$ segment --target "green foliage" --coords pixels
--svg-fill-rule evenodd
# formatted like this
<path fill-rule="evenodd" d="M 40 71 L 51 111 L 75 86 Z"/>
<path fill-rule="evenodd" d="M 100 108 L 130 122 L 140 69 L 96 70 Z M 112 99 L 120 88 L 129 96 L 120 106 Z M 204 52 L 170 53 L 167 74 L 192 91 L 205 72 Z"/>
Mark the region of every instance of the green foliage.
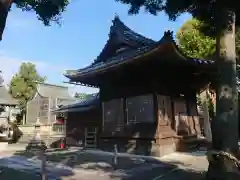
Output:
<path fill-rule="evenodd" d="M 57 23 L 60 24 L 61 16 L 62 12 L 65 11 L 67 5 L 69 4 L 70 0 L 1 0 L 0 3 L 0 42 L 2 39 L 2 35 L 5 28 L 7 18 L 8 14 L 10 8 L 11 11 L 11 7 L 13 3 L 14 4 L 23 11 L 34 11 L 36 14 L 38 19 L 42 21 L 44 25 L 49 26 L 52 21 Z"/>
<path fill-rule="evenodd" d="M 240 60 L 240 28 L 239 25 L 236 31 L 235 37 L 236 47 L 236 53 L 238 61 Z"/>
<path fill-rule="evenodd" d="M 207 100 L 208 109 L 210 118 L 212 119 L 215 115 L 216 111 L 215 113 L 215 106 L 214 108 L 215 105 L 213 103 L 213 99 L 208 95 L 206 100 Z"/>
<path fill-rule="evenodd" d="M 36 82 L 44 82 L 46 78 L 39 75 L 34 64 L 27 62 L 29 63 L 22 63 L 22 65 L 20 67 L 19 71 L 16 75 L 15 74 L 11 80 L 10 84 L 9 91 L 13 98 L 15 98 L 19 100 L 21 105 L 21 109 L 25 109 L 26 105 L 27 102 L 32 99 L 36 92 L 37 85 Z"/>
<path fill-rule="evenodd" d="M 176 35 L 179 46 L 183 52 L 185 54 L 190 57 L 196 58 L 207 59 L 212 57 L 216 49 L 216 41 L 214 38 L 207 36 L 204 35 L 200 30 L 204 24 L 200 21 L 194 18 L 185 22 L 182 27 L 178 30 Z"/>
<path fill-rule="evenodd" d="M 185 22 L 182 26 L 178 31 L 176 35 L 178 43 L 179 46 L 183 53 L 190 57 L 196 58 L 209 59 L 214 60 L 213 56 L 214 56 L 215 51 L 216 47 L 216 39 L 205 35 L 201 32 L 201 28 L 205 25 L 200 21 L 194 18 Z M 239 61 L 240 53 L 240 28 L 237 28 L 236 35 L 236 51 L 238 59 Z M 207 97 L 209 113 L 211 117 L 214 115 L 214 105 L 212 104 L 212 100 L 209 96 Z M 201 104 L 200 100 L 198 104 Z"/>
<path fill-rule="evenodd" d="M 207 104 L 208 112 L 211 119 L 215 116 L 215 109 L 212 99 L 208 94 L 206 97 L 206 99 L 202 99 L 199 94 L 198 96 L 197 94 L 197 104 L 202 110 L 203 108 L 203 106 L 206 101 Z"/>
<path fill-rule="evenodd" d="M 69 4 L 69 0 L 13 0 L 13 3 L 16 4 L 17 7 L 22 9 L 24 11 L 35 11 L 39 20 L 41 20 L 44 24 L 45 25 L 49 25 L 51 21 L 54 21 L 58 23 L 61 18 L 61 14 L 64 10 L 65 11 L 66 6 Z"/>
<path fill-rule="evenodd" d="M 203 107 L 202 106 L 202 101 L 200 96 L 198 94 L 196 98 L 197 98 L 197 106 Z"/>
<path fill-rule="evenodd" d="M 182 26 L 177 32 L 176 36 L 177 38 L 178 44 L 183 53 L 190 57 L 197 58 L 214 60 L 214 56 L 216 49 L 216 42 L 215 38 L 208 36 L 207 36 L 201 32 L 202 27 L 203 29 L 204 23 L 200 21 L 195 18 L 194 18 L 185 22 Z M 237 28 L 236 33 L 236 51 L 238 59 L 239 59 L 240 53 L 240 28 Z"/>
<path fill-rule="evenodd" d="M 163 11 L 168 15 L 170 20 L 174 20 L 181 14 L 186 12 L 190 13 L 193 17 L 205 22 L 202 31 L 212 36 L 216 34 L 216 28 L 219 32 L 225 29 L 228 25 L 232 23 L 232 16 L 231 12 L 235 12 L 237 16 L 240 11 L 240 4 L 233 0 L 226 1 L 217 1 L 207 0 L 203 1 L 189 0 L 178 1 L 180 0 L 165 0 L 167 1 L 161 0 L 115 0 L 122 3 L 130 5 L 129 14 L 138 14 L 141 7 L 145 8 L 146 11 L 156 16 L 158 12 Z M 240 20 L 235 23 L 240 23 Z"/>

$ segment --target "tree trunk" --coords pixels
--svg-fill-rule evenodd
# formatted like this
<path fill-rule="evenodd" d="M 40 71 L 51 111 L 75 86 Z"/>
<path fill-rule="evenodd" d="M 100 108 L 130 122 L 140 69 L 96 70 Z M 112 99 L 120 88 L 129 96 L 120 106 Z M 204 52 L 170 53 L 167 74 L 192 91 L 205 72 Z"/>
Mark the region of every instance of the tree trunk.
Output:
<path fill-rule="evenodd" d="M 216 103 L 216 116 L 213 120 L 212 125 L 212 136 L 213 150 L 218 151 L 223 151 L 231 154 L 236 157 L 238 152 L 238 96 L 236 84 L 236 78 L 237 74 L 236 69 L 236 63 L 235 40 L 235 13 L 228 11 L 224 11 L 224 16 L 229 15 L 230 19 L 231 20 L 226 23 L 230 25 L 222 31 L 217 31 L 219 32 L 217 38 L 217 47 L 216 45 L 217 55 L 216 64 L 218 68 L 217 76 Z M 224 156 L 213 156 L 210 161 L 207 175 L 207 179 L 216 180 L 235 180 L 240 179 L 239 171 L 234 162 L 230 160 Z M 220 53 L 220 49 L 224 49 L 224 53 Z"/>
<path fill-rule="evenodd" d="M 13 0 L 0 0 L 0 42 L 2 39 L 2 35 L 5 28 L 7 16 L 8 16 L 9 8 L 11 7 L 12 1 Z"/>
<path fill-rule="evenodd" d="M 212 136 L 211 127 L 210 123 L 209 110 L 207 102 L 208 98 L 207 100 L 207 96 L 205 96 L 205 98 L 203 100 L 202 107 L 203 105 L 204 120 L 204 134 L 206 138 L 206 139 L 208 142 L 212 142 Z"/>

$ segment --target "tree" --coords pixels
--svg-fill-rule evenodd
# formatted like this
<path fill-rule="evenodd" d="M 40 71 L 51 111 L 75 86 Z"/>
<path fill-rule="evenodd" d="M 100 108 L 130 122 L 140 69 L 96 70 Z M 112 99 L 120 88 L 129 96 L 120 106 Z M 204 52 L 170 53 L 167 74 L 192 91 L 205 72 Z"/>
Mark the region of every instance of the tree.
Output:
<path fill-rule="evenodd" d="M 59 23 L 60 17 L 61 19 L 61 14 L 69 3 L 69 0 L 1 0 L 0 3 L 0 40 L 2 39 L 2 35 L 4 30 L 9 10 L 10 11 L 12 4 L 15 4 L 16 6 L 24 11 L 35 11 L 37 15 L 37 18 L 42 21 L 46 26 L 50 25 L 50 22 L 53 21 Z"/>
<path fill-rule="evenodd" d="M 207 36 L 201 31 L 205 25 L 203 24 L 205 23 L 195 18 L 192 18 L 184 23 L 177 32 L 176 35 L 177 41 L 179 46 L 183 53 L 190 57 L 195 58 L 207 59 L 214 60 L 214 55 L 216 51 L 216 38 L 214 37 Z M 239 59 L 240 53 L 240 27 L 236 28 L 236 53 L 237 59 Z"/>
<path fill-rule="evenodd" d="M 216 48 L 216 42 L 215 38 L 209 36 L 205 36 L 201 31 L 202 27 L 204 26 L 203 22 L 200 21 L 194 18 L 185 22 L 177 32 L 176 35 L 177 41 L 180 48 L 183 52 L 185 54 L 190 57 L 196 58 L 207 59 L 212 59 L 214 52 L 215 54 Z"/>
<path fill-rule="evenodd" d="M 239 14 L 240 6 L 237 2 L 232 0 L 226 1 L 217 1 L 207 0 L 203 1 L 185 0 L 181 1 L 177 0 L 165 0 L 167 1 L 159 0 L 115 0 L 130 5 L 129 14 L 137 14 L 142 6 L 146 9 L 146 11 L 156 16 L 158 12 L 163 11 L 167 13 L 170 20 L 174 20 L 181 14 L 185 12 L 191 13 L 193 17 L 204 22 L 204 26 L 202 28 L 202 32 L 205 34 L 216 38 L 216 60 L 217 72 L 216 100 L 216 116 L 212 123 L 213 150 L 208 153 L 209 165 L 207 176 L 208 179 L 236 179 L 239 172 L 239 161 L 235 158 L 238 153 L 238 96 L 236 84 L 236 75 L 237 77 L 236 64 L 235 25 L 239 25 L 240 21 L 236 21 L 236 16 Z"/>
<path fill-rule="evenodd" d="M 178 45 L 183 53 L 189 57 L 195 58 L 208 59 L 213 60 L 216 49 L 216 39 L 212 37 L 204 35 L 201 31 L 205 23 L 195 18 L 192 18 L 184 23 L 177 32 L 176 35 Z M 214 105 L 212 100 L 210 96 L 206 96 L 207 99 L 200 99 L 200 97 L 198 97 L 198 104 L 201 108 L 206 100 L 207 103 L 209 112 L 208 112 L 211 119 L 213 118 L 214 112 Z"/>
<path fill-rule="evenodd" d="M 176 35 L 178 45 L 183 53 L 189 57 L 214 60 L 214 56 L 216 51 L 216 39 L 213 37 L 207 36 L 201 32 L 201 30 L 204 26 L 204 22 L 200 21 L 196 18 L 192 18 L 192 19 L 186 21 L 180 28 L 177 32 Z M 239 26 L 236 30 L 236 53 L 237 59 L 239 62 L 240 52 L 240 29 Z M 211 97 L 208 97 L 207 101 L 209 106 L 208 109 L 211 110 L 210 113 L 211 119 L 213 116 L 213 106 L 214 106 L 212 102 Z"/>
<path fill-rule="evenodd" d="M 176 35 L 177 41 L 180 48 L 183 53 L 190 57 L 195 58 L 207 59 L 214 60 L 214 56 L 216 49 L 216 39 L 212 37 L 208 36 L 205 36 L 201 31 L 202 27 L 204 26 L 203 22 L 200 21 L 195 18 L 192 18 L 184 23 L 177 32 Z M 236 54 L 238 62 L 239 65 L 240 61 L 239 63 L 240 52 L 240 27 L 236 28 Z M 212 101 L 211 99 L 207 99 L 209 107 L 211 111 L 211 118 L 213 114 L 213 106 Z"/>
<path fill-rule="evenodd" d="M 36 92 L 37 88 L 37 83 L 35 82 L 44 82 L 46 78 L 39 75 L 34 64 L 27 62 L 29 63 L 22 63 L 17 74 L 14 75 L 10 82 L 9 91 L 13 98 L 14 98 L 18 99 L 20 103 L 21 109 L 24 115 L 26 112 L 26 108 L 27 102 L 33 98 Z"/>

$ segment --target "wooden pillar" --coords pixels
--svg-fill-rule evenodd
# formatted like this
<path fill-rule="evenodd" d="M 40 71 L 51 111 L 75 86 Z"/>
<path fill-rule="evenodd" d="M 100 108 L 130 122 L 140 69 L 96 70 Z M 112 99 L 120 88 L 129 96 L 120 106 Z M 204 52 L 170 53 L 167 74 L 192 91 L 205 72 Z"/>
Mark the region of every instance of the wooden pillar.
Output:
<path fill-rule="evenodd" d="M 104 106 L 104 102 L 102 102 L 102 131 L 104 131 L 104 123 L 105 117 L 105 113 L 104 110 L 105 112 Z"/>

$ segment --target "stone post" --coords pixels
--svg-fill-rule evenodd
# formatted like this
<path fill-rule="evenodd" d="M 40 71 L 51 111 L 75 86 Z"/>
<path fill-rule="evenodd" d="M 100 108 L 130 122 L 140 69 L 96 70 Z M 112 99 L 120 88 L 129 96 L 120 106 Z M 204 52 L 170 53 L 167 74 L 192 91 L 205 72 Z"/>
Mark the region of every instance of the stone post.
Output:
<path fill-rule="evenodd" d="M 43 149 L 42 148 L 40 153 L 42 154 L 40 154 L 42 162 L 41 160 L 41 174 L 42 180 L 46 180 L 46 159 L 45 150 Z"/>
<path fill-rule="evenodd" d="M 118 163 L 118 151 L 117 144 L 115 144 L 114 147 L 114 151 L 113 164 L 114 168 L 116 168 Z"/>

